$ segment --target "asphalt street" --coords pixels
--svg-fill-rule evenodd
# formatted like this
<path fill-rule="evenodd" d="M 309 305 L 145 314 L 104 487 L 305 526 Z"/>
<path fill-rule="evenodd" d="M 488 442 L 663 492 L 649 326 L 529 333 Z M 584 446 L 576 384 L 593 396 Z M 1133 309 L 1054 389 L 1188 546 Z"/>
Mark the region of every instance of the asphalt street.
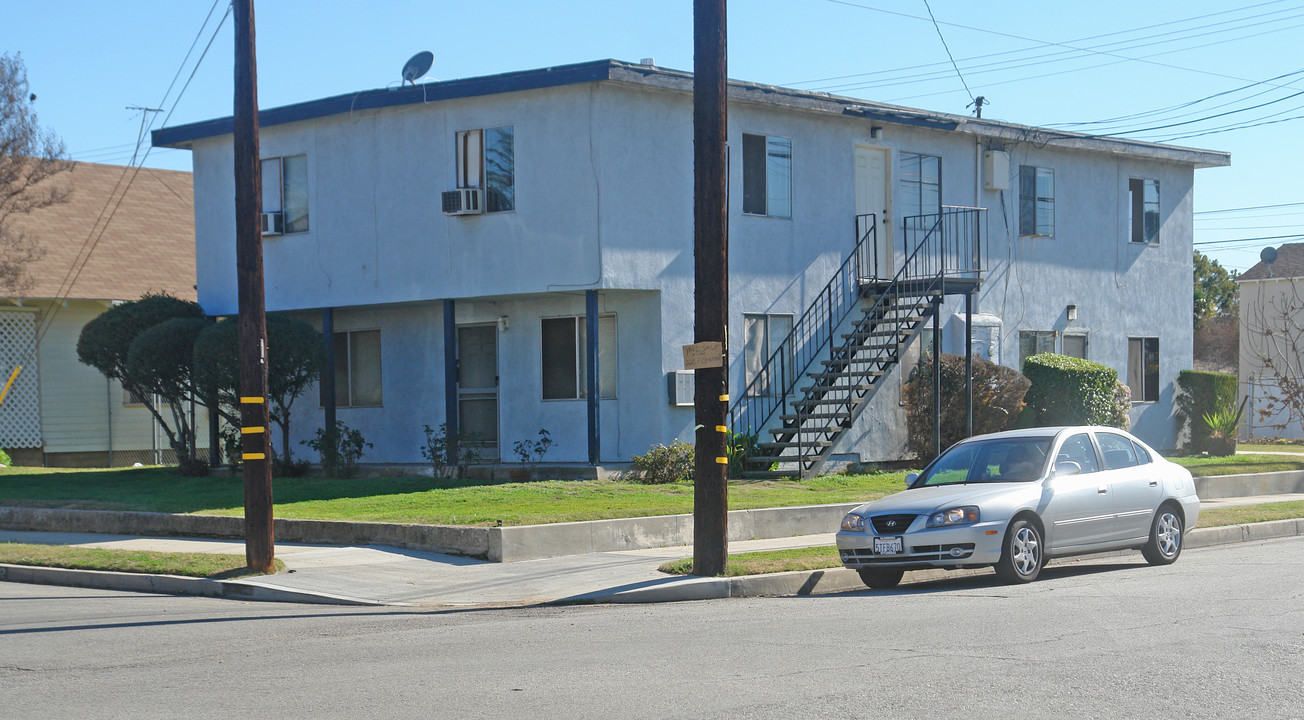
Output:
<path fill-rule="evenodd" d="M 1296 718 L 1304 714 L 1304 537 L 1188 550 L 1174 566 L 1154 568 L 1132 558 L 1099 558 L 1047 569 L 1040 580 L 1027 586 L 1002 586 L 988 576 L 926 582 L 890 591 L 662 604 L 438 610 L 301 606 L 0 583 L 0 684 L 5 718 L 76 718 L 240 716 L 341 718 L 537 716 L 544 717 L 1043 717 L 1122 718 L 1162 716 Z"/>

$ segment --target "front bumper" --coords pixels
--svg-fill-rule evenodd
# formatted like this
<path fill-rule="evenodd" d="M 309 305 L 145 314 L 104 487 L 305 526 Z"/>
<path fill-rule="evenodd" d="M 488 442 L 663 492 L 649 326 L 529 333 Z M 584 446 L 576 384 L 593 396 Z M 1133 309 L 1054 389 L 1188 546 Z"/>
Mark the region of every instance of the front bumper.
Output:
<path fill-rule="evenodd" d="M 897 569 L 948 568 L 994 565 L 1000 560 L 1005 523 L 993 522 L 980 522 L 960 527 L 926 528 L 893 535 L 876 533 L 871 527 L 862 532 L 842 530 L 836 534 L 836 543 L 842 564 L 848 569 L 877 568 L 887 567 Z M 900 554 L 875 554 L 874 549 L 875 537 L 899 537 L 904 543 Z"/>

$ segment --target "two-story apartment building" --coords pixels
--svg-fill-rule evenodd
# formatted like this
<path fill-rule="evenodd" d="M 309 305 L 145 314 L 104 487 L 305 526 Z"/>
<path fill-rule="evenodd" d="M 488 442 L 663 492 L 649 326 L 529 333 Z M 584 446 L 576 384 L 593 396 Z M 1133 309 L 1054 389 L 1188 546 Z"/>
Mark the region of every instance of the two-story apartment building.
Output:
<path fill-rule="evenodd" d="M 260 115 L 268 310 L 297 311 L 324 324 L 333 336 L 337 416 L 376 444 L 367 461 L 419 462 L 423 427 L 454 419 L 460 430 L 490 441 L 488 453 L 510 461 L 512 444 L 547 428 L 557 443 L 547 460 L 623 462 L 654 444 L 692 436 L 693 418 L 680 347 L 693 341 L 692 76 L 682 72 L 612 60 L 365 92 L 263 111 Z M 818 453 L 881 461 L 904 454 L 901 388 L 930 317 L 940 318 L 944 351 L 963 352 L 967 326 L 976 352 L 1015 368 L 1026 354 L 1050 350 L 1080 355 L 1116 368 L 1134 389 L 1133 428 L 1156 447 L 1173 447 L 1172 380 L 1191 364 L 1192 170 L 1229 164 L 1223 153 L 1053 131 L 735 81 L 729 85 L 729 367 L 735 429 L 792 444 L 809 440 L 773 429 L 819 415 L 836 427 L 816 434 Z M 231 118 L 156 130 L 154 144 L 193 151 L 199 302 L 214 316 L 237 312 Z M 886 335 L 894 341 L 872 358 L 844 345 Z M 294 424 L 304 434 L 321 425 L 321 411 L 306 404 Z M 950 283 L 924 286 L 907 304 L 905 280 L 919 284 L 924 275 Z M 840 393 L 854 400 L 832 409 L 821 398 Z M 835 393 L 819 384 L 851 383 Z"/>

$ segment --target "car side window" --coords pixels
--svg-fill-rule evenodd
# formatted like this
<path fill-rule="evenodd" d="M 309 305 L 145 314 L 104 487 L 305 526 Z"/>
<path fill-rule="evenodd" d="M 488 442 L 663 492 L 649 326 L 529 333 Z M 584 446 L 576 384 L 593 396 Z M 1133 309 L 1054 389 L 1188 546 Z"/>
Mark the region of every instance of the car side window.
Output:
<path fill-rule="evenodd" d="M 1134 449 L 1130 440 L 1119 435 L 1101 432 L 1096 434 L 1097 441 L 1100 447 L 1106 469 L 1112 470 L 1134 466 L 1138 464 Z"/>
<path fill-rule="evenodd" d="M 1133 440 L 1133 445 L 1136 451 L 1138 463 L 1142 465 L 1152 462 L 1152 459 L 1149 452 L 1141 445 Z"/>
<path fill-rule="evenodd" d="M 1081 468 L 1082 473 L 1093 473 L 1100 470 L 1095 451 L 1086 433 L 1072 436 L 1063 443 L 1056 458 L 1056 465 L 1062 462 L 1069 461 L 1077 463 Z"/>

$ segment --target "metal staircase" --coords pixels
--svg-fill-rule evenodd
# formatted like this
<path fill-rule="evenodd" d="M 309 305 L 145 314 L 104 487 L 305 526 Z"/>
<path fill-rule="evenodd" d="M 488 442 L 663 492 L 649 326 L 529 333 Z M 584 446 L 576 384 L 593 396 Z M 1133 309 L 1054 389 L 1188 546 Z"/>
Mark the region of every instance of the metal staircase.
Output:
<path fill-rule="evenodd" d="M 815 476 L 823 469 L 839 438 L 853 424 L 901 358 L 903 351 L 939 311 L 946 295 L 975 292 L 982 277 L 981 227 L 984 209 L 947 207 L 939 214 L 907 217 L 901 227 L 909 254 L 888 280 L 892 268 L 881 267 L 876 252 L 876 224 L 872 215 L 857 217 L 857 246 L 762 367 L 753 372 L 741 396 L 731 405 L 729 419 L 732 433 L 769 435 L 754 446 L 760 451 L 745 458 L 744 478 Z"/>

